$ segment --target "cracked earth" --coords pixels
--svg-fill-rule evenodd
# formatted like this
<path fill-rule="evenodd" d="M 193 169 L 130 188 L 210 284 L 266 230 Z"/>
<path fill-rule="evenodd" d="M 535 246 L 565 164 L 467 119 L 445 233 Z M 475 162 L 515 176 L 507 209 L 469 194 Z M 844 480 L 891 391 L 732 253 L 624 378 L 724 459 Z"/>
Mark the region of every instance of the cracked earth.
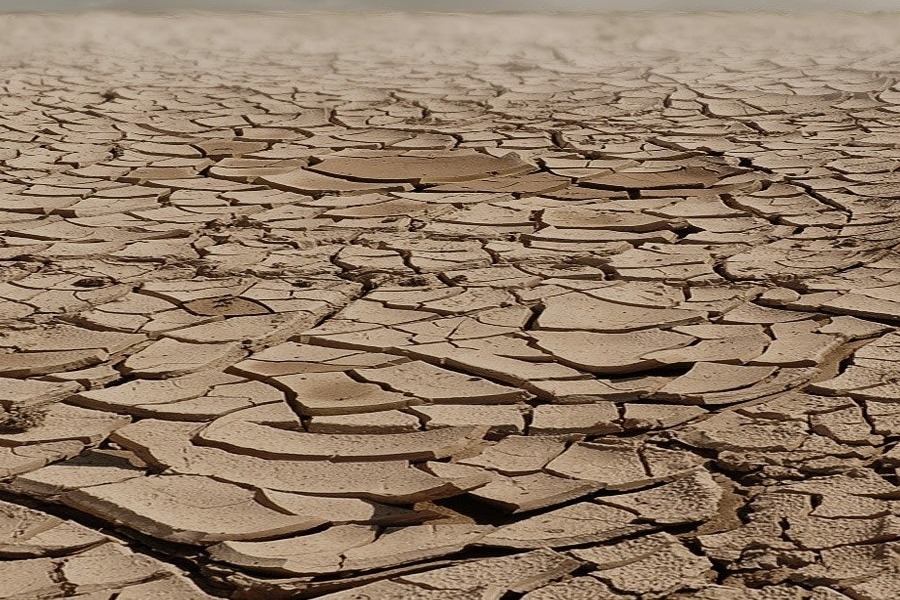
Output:
<path fill-rule="evenodd" d="M 628 16 L 90 17 L 6 17 L 0 23 L 0 407 L 0 599 L 78 598 L 88 600 L 325 598 L 331 600 L 896 600 L 900 595 L 900 299 L 900 17 Z"/>

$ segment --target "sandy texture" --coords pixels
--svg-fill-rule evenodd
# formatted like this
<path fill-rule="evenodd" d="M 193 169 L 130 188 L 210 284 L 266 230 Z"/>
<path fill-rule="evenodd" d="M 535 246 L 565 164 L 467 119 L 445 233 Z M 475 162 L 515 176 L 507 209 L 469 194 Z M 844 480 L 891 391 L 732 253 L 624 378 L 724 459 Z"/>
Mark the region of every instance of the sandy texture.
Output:
<path fill-rule="evenodd" d="M 893 600 L 899 597 L 900 336 L 900 127 L 900 17 L 773 16 L 280 16 L 92 17 L 10 17 L 0 21 L 0 496 L 0 599 L 234 599 L 525 600 Z"/>

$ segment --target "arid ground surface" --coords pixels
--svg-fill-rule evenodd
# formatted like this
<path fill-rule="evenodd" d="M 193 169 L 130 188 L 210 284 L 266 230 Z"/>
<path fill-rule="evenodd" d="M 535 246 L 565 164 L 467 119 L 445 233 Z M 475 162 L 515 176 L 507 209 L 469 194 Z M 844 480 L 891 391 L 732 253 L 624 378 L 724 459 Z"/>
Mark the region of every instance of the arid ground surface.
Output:
<path fill-rule="evenodd" d="M 0 19 L 0 559 L 0 599 L 80 598 L 86 600 L 327 598 L 333 600 L 897 600 L 900 590 L 900 333 L 900 16 L 246 16 L 95 16 L 19 16 Z"/>

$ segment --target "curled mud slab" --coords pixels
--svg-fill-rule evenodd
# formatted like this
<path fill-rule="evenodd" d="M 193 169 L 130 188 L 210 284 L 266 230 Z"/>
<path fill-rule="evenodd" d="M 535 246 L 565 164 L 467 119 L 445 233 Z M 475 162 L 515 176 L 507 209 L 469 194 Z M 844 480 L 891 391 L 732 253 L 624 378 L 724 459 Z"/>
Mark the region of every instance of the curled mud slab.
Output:
<path fill-rule="evenodd" d="M 195 599 L 472 600 L 896 600 L 900 595 L 900 450 L 900 233 L 900 21 L 897 17 L 809 16 L 185 16 L 177 19 L 94 14 L 80 17 L 6 17 L 0 24 L 0 474 L 0 600 L 75 597 L 91 600 Z"/>

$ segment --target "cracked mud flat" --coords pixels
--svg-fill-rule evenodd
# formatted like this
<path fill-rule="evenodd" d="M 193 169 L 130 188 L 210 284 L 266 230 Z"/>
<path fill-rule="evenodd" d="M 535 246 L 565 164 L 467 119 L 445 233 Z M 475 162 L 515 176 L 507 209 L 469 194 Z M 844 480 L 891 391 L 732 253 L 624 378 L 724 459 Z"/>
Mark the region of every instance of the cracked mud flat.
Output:
<path fill-rule="evenodd" d="M 79 17 L 7 17 L 1 24 L 3 78 L 0 123 L 0 598 L 169 599 L 588 600 L 894 600 L 900 596 L 900 332 L 900 93 L 898 17 L 757 16 L 629 17 L 133 17 L 98 15 Z"/>

